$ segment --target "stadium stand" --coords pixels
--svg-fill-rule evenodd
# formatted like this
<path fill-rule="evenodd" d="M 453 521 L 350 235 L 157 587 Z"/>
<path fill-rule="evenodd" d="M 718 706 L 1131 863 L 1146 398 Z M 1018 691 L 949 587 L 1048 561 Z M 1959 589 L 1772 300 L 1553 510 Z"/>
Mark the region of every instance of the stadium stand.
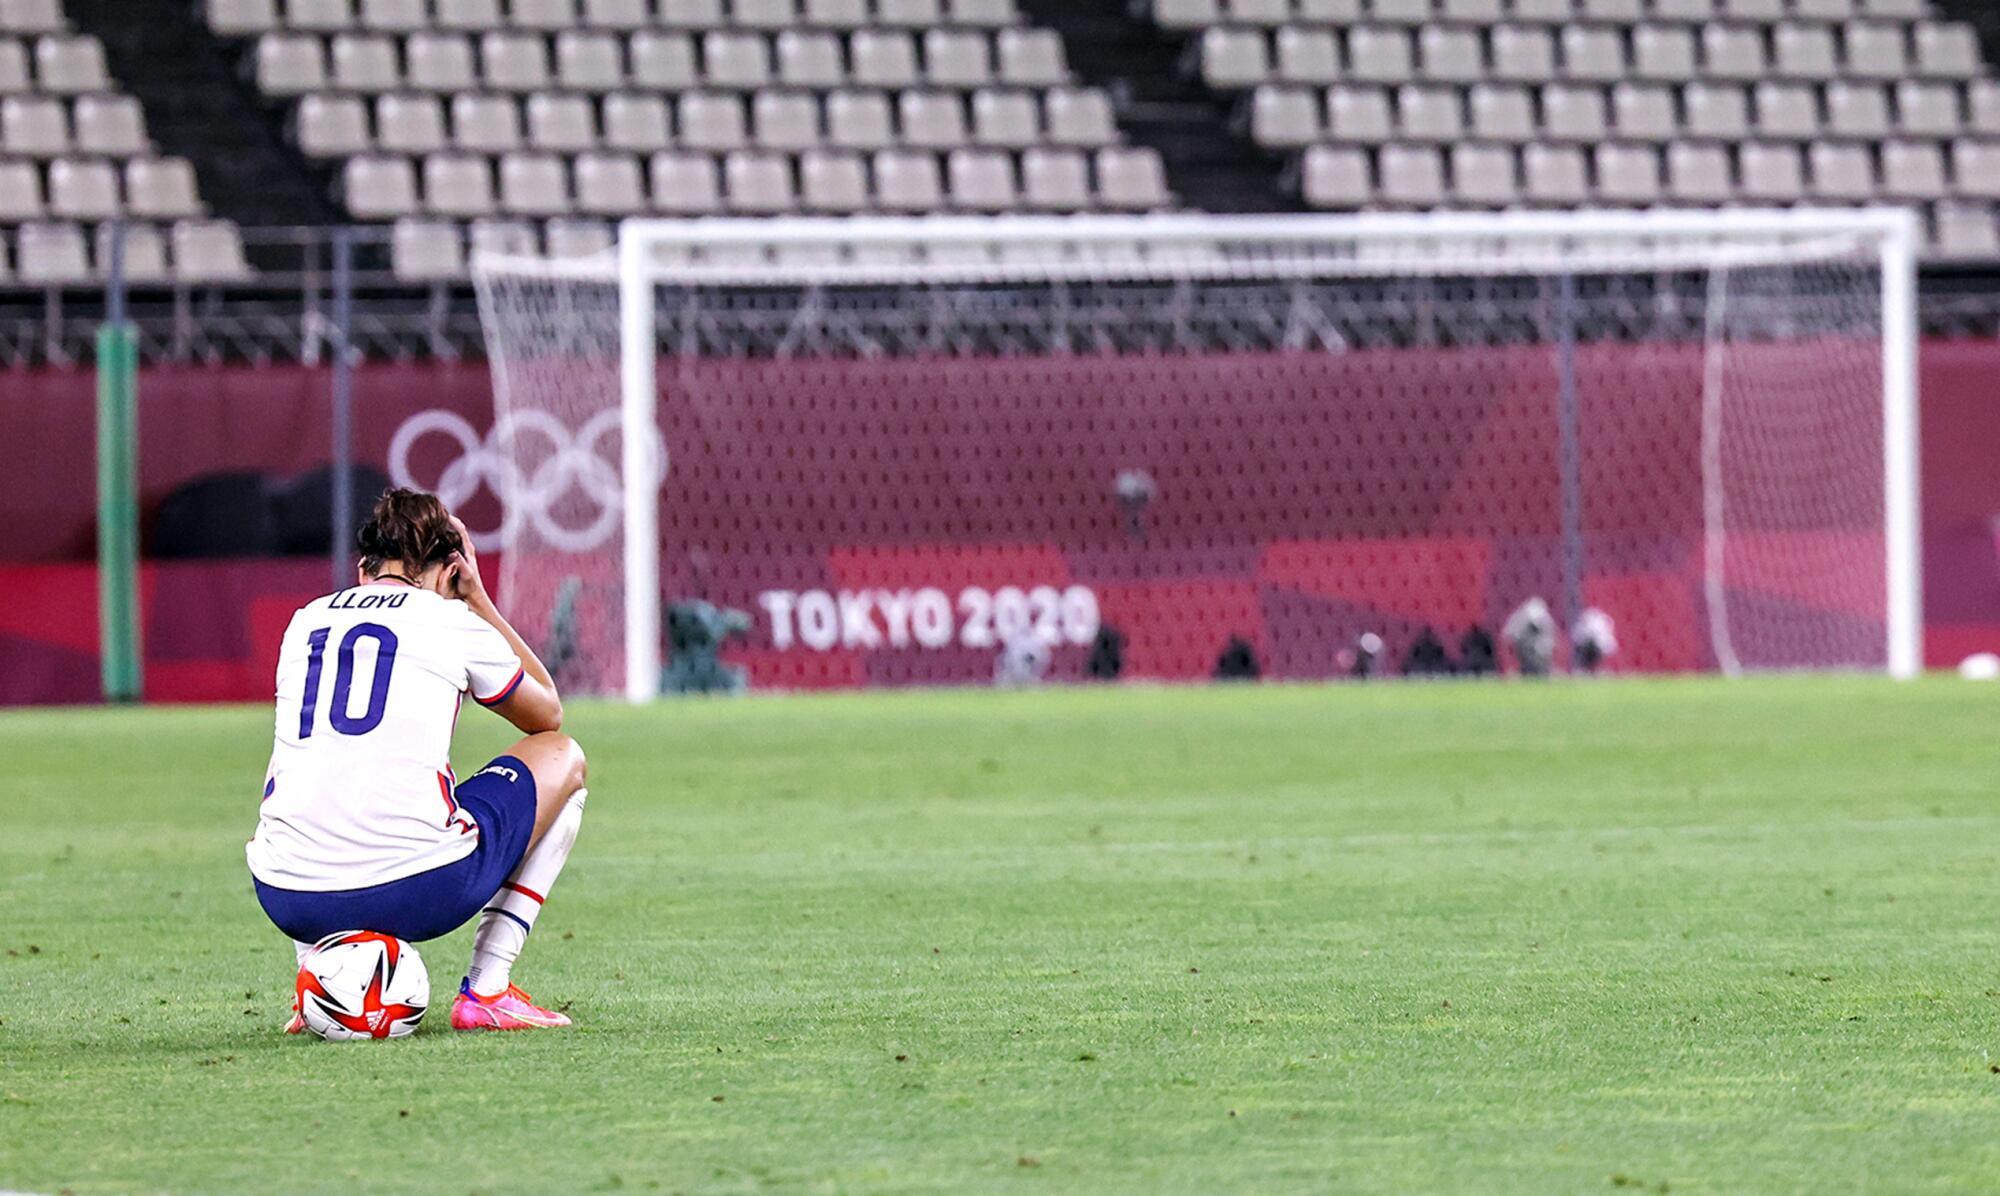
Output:
<path fill-rule="evenodd" d="M 1942 19 L 1922 0 L 1153 0 L 1152 19 L 1187 40 L 1187 67 L 1215 90 L 1242 95 L 1242 122 L 1258 145 L 1286 156 L 1306 204 L 1325 209 L 1605 205 L 1609 206 L 1909 202 L 1925 208 L 1936 258 L 1988 258 L 2000 252 L 2000 82 L 1987 73 L 1972 26 Z"/>
<path fill-rule="evenodd" d="M 215 33 L 242 40 L 259 89 L 294 104 L 296 141 L 305 154 L 336 167 L 346 209 L 357 219 L 397 221 L 395 263 L 405 278 L 459 278 L 464 264 L 463 228 L 474 242 L 576 251 L 609 244 L 611 219 L 638 214 L 1152 210 L 1173 204 L 1157 154 L 1121 142 L 1108 95 L 1075 83 L 1056 33 L 1026 26 L 1010 0 L 804 0 L 660 0 L 514 0 L 504 8 L 497 0 L 213 0 L 206 13 Z"/>

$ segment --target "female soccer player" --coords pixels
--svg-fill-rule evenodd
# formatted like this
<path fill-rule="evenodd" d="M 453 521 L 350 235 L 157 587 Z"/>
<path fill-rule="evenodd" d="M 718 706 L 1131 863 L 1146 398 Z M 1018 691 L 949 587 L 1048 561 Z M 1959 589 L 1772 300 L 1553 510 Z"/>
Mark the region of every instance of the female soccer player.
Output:
<path fill-rule="evenodd" d="M 496 608 L 483 585 L 470 536 L 435 496 L 397 488 L 382 496 L 359 535 L 358 585 L 315 600 L 296 612 L 283 638 L 277 671 L 275 740 L 258 825 L 246 853 L 260 903 L 272 921 L 295 941 L 300 960 L 321 937 L 343 930 L 373 930 L 416 942 L 441 937 L 477 915 L 472 957 L 450 1015 L 454 1030 L 512 1030 L 569 1025 L 568 1017 L 536 1006 L 509 974 L 576 837 L 586 800 L 584 755 L 563 733 L 561 699 L 547 669 Z M 461 784 L 452 775 L 448 751 L 463 697 L 468 694 L 524 731 L 525 737 Z M 287 1033 L 304 1028 L 296 1006 Z"/>

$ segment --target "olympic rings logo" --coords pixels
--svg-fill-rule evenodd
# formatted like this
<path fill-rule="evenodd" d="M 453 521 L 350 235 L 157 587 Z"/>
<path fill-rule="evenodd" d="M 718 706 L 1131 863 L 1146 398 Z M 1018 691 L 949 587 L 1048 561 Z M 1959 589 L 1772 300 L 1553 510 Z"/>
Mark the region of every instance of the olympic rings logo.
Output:
<path fill-rule="evenodd" d="M 621 429 L 621 412 L 613 408 L 598 412 L 573 432 L 558 416 L 536 409 L 499 416 L 483 441 L 468 421 L 451 410 L 431 409 L 410 417 L 395 431 L 388 449 L 388 471 L 396 485 L 434 492 L 449 507 L 456 508 L 470 500 L 484 484 L 502 501 L 501 527 L 472 533 L 475 546 L 484 550 L 515 542 L 525 524 L 549 547 L 572 553 L 589 552 L 609 542 L 618 525 L 624 503 L 617 456 L 608 455 L 603 442 Z M 460 453 L 434 480 L 417 479 L 409 461 L 417 443 L 435 434 L 456 442 Z M 655 488 L 665 480 L 668 453 L 658 430 L 654 428 L 652 459 Z M 595 508 L 595 514 L 580 526 L 570 526 L 556 516 L 582 505 L 566 497 L 574 492 Z M 524 461 L 538 462 L 524 471 Z"/>

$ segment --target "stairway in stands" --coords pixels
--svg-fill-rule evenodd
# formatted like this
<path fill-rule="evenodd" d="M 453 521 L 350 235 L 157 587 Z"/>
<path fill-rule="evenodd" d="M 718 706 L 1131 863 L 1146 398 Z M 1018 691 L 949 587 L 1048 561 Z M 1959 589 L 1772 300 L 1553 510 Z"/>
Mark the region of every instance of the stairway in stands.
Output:
<path fill-rule="evenodd" d="M 1157 149 L 1163 157 L 1168 184 L 1186 207 L 1212 212 L 1264 212 L 1297 210 L 1300 203 L 1279 184 L 1279 166 L 1231 128 L 1231 103 L 1180 71 L 1181 44 L 1146 19 L 1128 14 L 1124 0 L 1020 0 L 1021 11 L 1035 24 L 1060 34 L 1070 66 L 1081 82 L 1106 88 L 1114 97 L 1120 127 L 1131 142 Z"/>
<path fill-rule="evenodd" d="M 238 71 L 234 53 L 216 41 L 201 22 L 195 0 L 145 0 L 146 19 L 134 17 L 135 0 L 65 0 L 65 12 L 79 30 L 102 39 L 111 73 L 144 107 L 148 132 L 164 154 L 188 158 L 196 173 L 200 194 L 215 215 L 248 227 L 331 223 L 343 218 L 314 172 L 284 137 L 281 122 Z"/>

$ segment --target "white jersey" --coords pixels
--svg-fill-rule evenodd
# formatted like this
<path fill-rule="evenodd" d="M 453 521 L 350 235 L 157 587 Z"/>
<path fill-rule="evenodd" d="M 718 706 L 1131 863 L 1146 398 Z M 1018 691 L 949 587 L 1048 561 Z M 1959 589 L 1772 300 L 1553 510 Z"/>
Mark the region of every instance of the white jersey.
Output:
<path fill-rule="evenodd" d="M 277 888 L 305 891 L 352 890 L 409 876 L 462 859 L 475 848 L 480 827 L 454 801 L 449 749 L 462 698 L 469 691 L 481 705 L 497 705 L 519 686 L 523 666 L 503 636 L 461 602 L 393 581 L 359 586 L 318 599 L 296 612 L 284 635 L 277 668 L 275 742 L 257 829 L 246 853 L 254 877 Z"/>

